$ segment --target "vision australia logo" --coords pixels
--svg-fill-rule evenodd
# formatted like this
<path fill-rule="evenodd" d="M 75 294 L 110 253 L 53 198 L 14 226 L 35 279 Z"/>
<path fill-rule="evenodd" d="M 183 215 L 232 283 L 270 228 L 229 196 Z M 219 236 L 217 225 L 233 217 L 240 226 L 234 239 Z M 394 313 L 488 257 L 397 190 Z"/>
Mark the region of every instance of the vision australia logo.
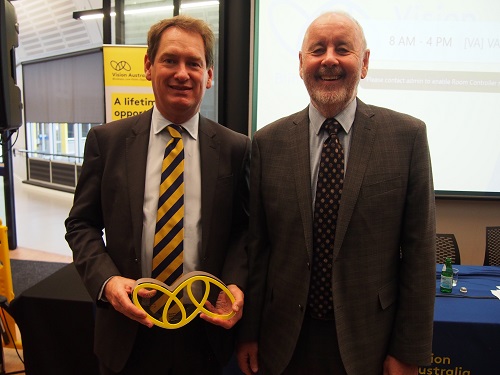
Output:
<path fill-rule="evenodd" d="M 130 71 L 131 69 L 131 68 L 130 64 L 126 61 L 122 60 L 123 61 L 119 61 L 111 60 L 110 63 L 111 68 L 116 71 Z"/>
<path fill-rule="evenodd" d="M 136 72 L 138 69 L 138 67 L 134 67 L 134 71 L 131 65 L 125 60 L 118 61 L 116 60 L 111 60 L 109 63 L 111 70 L 110 69 L 112 79 L 118 81 L 137 81 L 139 82 L 146 81 L 146 77 L 144 72 Z"/>

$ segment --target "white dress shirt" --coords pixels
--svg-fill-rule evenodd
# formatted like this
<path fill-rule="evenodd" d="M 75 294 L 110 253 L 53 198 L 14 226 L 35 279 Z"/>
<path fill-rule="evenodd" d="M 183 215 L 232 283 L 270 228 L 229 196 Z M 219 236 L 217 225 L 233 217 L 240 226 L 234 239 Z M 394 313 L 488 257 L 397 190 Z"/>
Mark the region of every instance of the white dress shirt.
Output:
<path fill-rule="evenodd" d="M 184 221 L 184 274 L 198 269 L 201 246 L 201 173 L 200 150 L 198 139 L 199 113 L 185 123 L 179 124 L 183 129 L 182 136 L 184 148 Z M 142 257 L 142 277 L 151 277 L 153 249 L 161 172 L 162 163 L 166 146 L 171 137 L 166 128 L 172 122 L 162 116 L 155 106 L 153 111 L 147 160 L 143 212 Z"/>

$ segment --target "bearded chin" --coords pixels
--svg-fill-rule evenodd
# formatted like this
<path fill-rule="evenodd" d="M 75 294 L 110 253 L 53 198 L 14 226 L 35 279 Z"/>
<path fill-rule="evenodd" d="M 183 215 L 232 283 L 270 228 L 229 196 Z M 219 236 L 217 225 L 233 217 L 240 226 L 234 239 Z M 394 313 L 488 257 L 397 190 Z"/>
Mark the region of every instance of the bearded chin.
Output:
<path fill-rule="evenodd" d="M 312 90 L 309 92 L 314 102 L 324 105 L 337 105 L 343 103 L 349 99 L 346 90 L 336 91 L 328 91 Z"/>

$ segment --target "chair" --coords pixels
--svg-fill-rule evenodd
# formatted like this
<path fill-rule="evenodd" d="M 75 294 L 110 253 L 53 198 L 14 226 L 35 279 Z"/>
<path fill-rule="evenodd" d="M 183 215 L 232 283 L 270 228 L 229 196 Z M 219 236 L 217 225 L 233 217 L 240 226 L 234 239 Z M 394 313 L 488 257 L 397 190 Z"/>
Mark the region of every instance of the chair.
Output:
<path fill-rule="evenodd" d="M 500 266 L 500 226 L 495 226 L 493 227 L 486 227 L 486 247 L 484 263 L 485 266 Z"/>
<path fill-rule="evenodd" d="M 451 257 L 452 264 L 460 265 L 460 254 L 457 242 L 454 234 L 436 234 L 436 264 L 444 264 L 447 257 Z"/>

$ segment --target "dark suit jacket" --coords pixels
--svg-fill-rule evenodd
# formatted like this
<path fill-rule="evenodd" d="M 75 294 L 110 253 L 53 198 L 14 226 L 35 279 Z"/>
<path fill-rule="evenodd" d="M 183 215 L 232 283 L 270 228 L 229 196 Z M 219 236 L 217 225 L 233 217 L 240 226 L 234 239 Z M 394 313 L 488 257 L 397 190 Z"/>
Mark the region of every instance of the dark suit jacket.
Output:
<path fill-rule="evenodd" d="M 336 232 L 332 280 L 335 318 L 339 346 L 344 365 L 349 375 L 378 375 L 382 373 L 382 363 L 388 353 L 407 363 L 429 364 L 431 356 L 433 313 L 435 290 L 435 220 L 433 184 L 425 124 L 420 120 L 390 110 L 367 105 L 358 100 Z M 308 298 L 312 253 L 312 202 L 309 151 L 309 121 L 307 109 L 281 119 L 259 130 L 253 137 L 250 187 L 249 278 L 240 340 L 259 340 L 259 364 L 264 374 L 280 374 L 289 362 L 299 335 Z"/>
<path fill-rule="evenodd" d="M 106 366 L 116 371 L 122 369 L 130 353 L 139 324 L 117 312 L 108 304 L 98 301 L 98 296 L 104 281 L 115 274 L 134 279 L 141 278 L 141 244 L 145 174 L 152 110 L 140 115 L 92 128 L 88 134 L 85 149 L 84 163 L 75 193 L 74 204 L 65 223 L 67 230 L 66 238 L 74 254 L 74 262 L 90 295 L 97 303 L 95 341 L 95 350 L 98 357 Z M 198 128 L 201 160 L 202 208 L 202 248 L 199 269 L 214 274 L 227 284 L 236 284 L 244 288 L 246 280 L 246 258 L 245 247 L 248 224 L 248 176 L 250 145 L 250 139 L 201 116 Z M 223 329 L 207 324 L 207 331 L 214 344 L 214 351 L 222 362 L 230 355 L 220 341 L 227 332 Z M 103 228 L 105 232 L 106 244 L 102 239 Z"/>

